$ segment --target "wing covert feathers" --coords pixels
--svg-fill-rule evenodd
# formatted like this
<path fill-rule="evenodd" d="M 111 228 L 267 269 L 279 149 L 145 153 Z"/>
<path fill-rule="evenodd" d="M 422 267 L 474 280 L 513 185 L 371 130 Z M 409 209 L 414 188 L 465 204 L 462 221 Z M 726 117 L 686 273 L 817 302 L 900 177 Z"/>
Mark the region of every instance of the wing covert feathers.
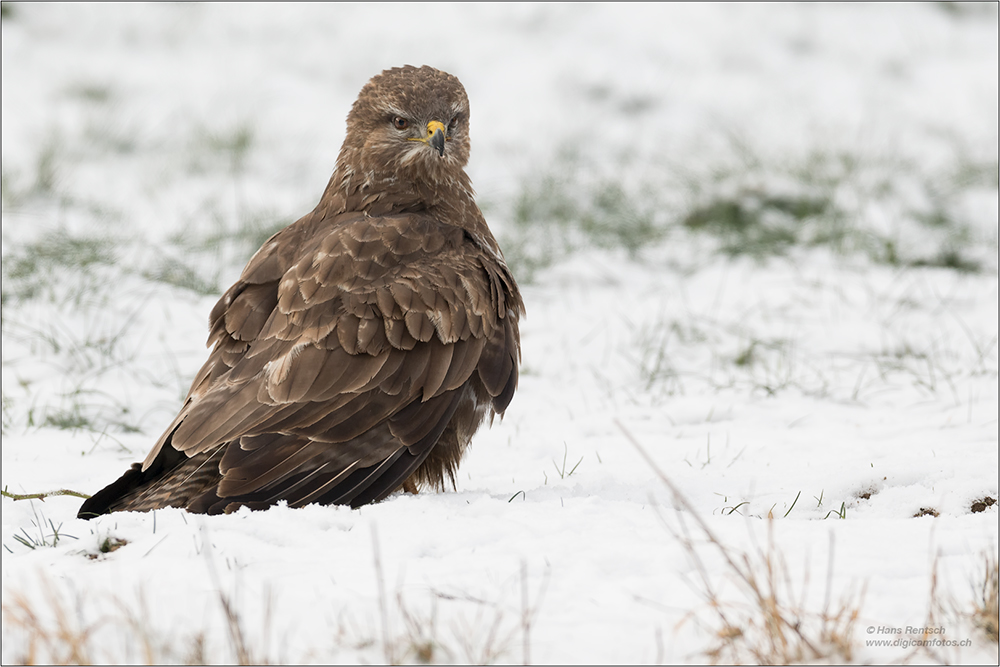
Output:
<path fill-rule="evenodd" d="M 210 313 L 209 357 L 193 381 L 183 407 L 144 461 L 83 504 L 79 516 L 89 517 L 112 511 L 178 506 L 194 512 L 220 513 L 246 506 L 256 510 L 283 501 L 294 507 L 316 502 L 357 506 L 382 499 L 400 488 L 441 487 L 453 477 L 466 446 L 487 415 L 504 413 L 516 388 L 520 353 L 518 321 L 524 310 L 519 291 L 473 198 L 464 167 L 468 139 L 458 134 L 440 161 L 435 150 L 416 162 L 426 173 L 393 172 L 392 177 L 359 179 L 360 165 L 374 159 L 351 133 L 381 131 L 375 121 L 366 124 L 365 90 L 348 119 L 349 132 L 330 185 L 315 211 L 269 238 L 250 260 L 236 283 L 224 293 Z M 430 77 L 461 91 L 457 79 L 428 68 L 404 70 L 399 76 Z M 389 158 L 384 169 L 404 169 Z"/>

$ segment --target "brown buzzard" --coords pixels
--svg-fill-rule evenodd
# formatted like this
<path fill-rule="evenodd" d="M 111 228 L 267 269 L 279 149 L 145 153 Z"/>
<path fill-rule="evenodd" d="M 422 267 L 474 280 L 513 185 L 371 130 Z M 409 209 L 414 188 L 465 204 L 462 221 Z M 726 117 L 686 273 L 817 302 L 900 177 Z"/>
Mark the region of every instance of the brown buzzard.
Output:
<path fill-rule="evenodd" d="M 312 503 L 358 506 L 382 500 L 398 489 L 441 488 L 453 478 L 466 446 L 487 415 L 504 414 L 517 384 L 520 350 L 518 320 L 525 310 L 516 284 L 477 204 L 465 167 L 469 157 L 469 101 L 458 78 L 430 67 L 405 67 L 383 71 L 363 87 L 347 118 L 347 134 L 327 188 L 315 210 L 267 240 L 210 313 L 210 356 L 196 377 L 181 410 L 143 462 L 85 502 L 78 513 L 84 519 L 111 512 L 176 507 L 211 515 L 245 506 L 258 510 L 285 500 L 293 508 Z"/>

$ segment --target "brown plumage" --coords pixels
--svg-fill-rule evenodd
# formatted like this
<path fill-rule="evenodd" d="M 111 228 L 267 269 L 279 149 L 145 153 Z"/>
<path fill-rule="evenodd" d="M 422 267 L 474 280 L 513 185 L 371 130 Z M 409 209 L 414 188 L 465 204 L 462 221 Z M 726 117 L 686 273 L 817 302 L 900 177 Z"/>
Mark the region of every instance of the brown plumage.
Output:
<path fill-rule="evenodd" d="M 143 462 L 85 502 L 78 515 L 87 518 L 114 511 L 145 510 L 171 506 L 206 513 L 229 512 L 242 506 L 262 509 L 283 500 L 293 507 L 311 503 L 361 505 L 381 500 L 398 489 L 441 488 L 453 478 L 466 446 L 487 415 L 504 414 L 517 384 L 519 355 L 518 319 L 524 309 L 518 288 L 476 203 L 465 167 L 469 154 L 469 101 L 456 77 L 431 68 L 407 66 L 384 71 L 365 85 L 347 117 L 347 134 L 331 179 L 316 209 L 267 241 L 210 313 L 210 356 L 196 377 L 182 409 Z"/>

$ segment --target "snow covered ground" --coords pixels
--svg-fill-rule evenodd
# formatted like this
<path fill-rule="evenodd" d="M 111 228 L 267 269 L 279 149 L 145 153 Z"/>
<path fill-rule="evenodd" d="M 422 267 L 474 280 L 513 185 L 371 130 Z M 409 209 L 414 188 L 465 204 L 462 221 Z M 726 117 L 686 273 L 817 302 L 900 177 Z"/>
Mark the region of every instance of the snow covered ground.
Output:
<path fill-rule="evenodd" d="M 998 653 L 970 619 L 986 555 L 997 553 L 998 436 L 997 431 L 997 14 L 995 5 L 295 5 L 2 5 L 3 282 L 3 488 L 15 494 L 67 488 L 92 494 L 141 459 L 174 414 L 204 356 L 207 313 L 264 237 L 312 209 L 333 169 L 349 106 L 368 77 L 390 66 L 430 64 L 460 76 L 472 103 L 472 180 L 525 294 L 521 386 L 504 420 L 477 435 L 454 492 L 401 496 L 358 510 L 314 506 L 207 518 L 175 510 L 77 520 L 78 497 L 3 502 L 3 661 L 573 662 L 585 663 L 709 662 L 783 655 L 768 649 L 754 595 L 724 558 L 776 571 L 778 604 L 828 660 L 990 662 Z M 866 641 L 921 638 L 928 625 L 959 646 L 875 646 Z M 841 603 L 858 613 L 852 626 L 833 618 Z M 822 616 L 844 639 L 822 639 Z M 744 635 L 727 634 L 716 608 Z"/>

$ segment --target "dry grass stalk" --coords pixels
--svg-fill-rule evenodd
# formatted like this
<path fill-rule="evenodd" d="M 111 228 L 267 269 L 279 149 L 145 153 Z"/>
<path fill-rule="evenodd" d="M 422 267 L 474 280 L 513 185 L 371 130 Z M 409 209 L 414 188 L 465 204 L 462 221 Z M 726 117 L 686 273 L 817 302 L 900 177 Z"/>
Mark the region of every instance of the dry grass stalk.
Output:
<path fill-rule="evenodd" d="M 998 616 L 1000 609 L 1000 568 L 996 552 L 982 554 L 982 572 L 973 583 L 975 598 L 973 602 L 973 609 L 969 614 L 972 624 L 983 632 L 988 641 L 995 645 L 1000 641 L 1000 620 Z"/>
<path fill-rule="evenodd" d="M 682 514 L 680 534 L 667 523 L 668 528 L 684 547 L 695 566 L 701 580 L 701 592 L 716 618 L 715 643 L 705 653 L 713 663 L 795 664 L 805 662 L 851 662 L 854 650 L 854 631 L 864 596 L 864 589 L 858 595 L 849 591 L 831 611 L 833 545 L 831 541 L 826 597 L 822 611 L 813 613 L 805 609 L 802 600 L 797 601 L 787 565 L 773 542 L 773 519 L 768 519 L 768 540 L 766 549 L 759 547 L 754 552 L 736 554 L 721 542 L 680 490 L 660 469 L 630 432 L 619 423 L 619 427 L 670 491 L 676 503 L 685 510 L 707 542 L 721 557 L 746 597 L 748 602 L 739 605 L 722 600 L 700 555 L 700 545 L 695 542 Z M 808 578 L 800 589 L 804 597 Z"/>
<path fill-rule="evenodd" d="M 995 653 L 1000 635 L 998 631 L 998 586 L 1000 582 L 996 552 L 983 552 L 978 556 L 980 569 L 973 574 L 970 582 L 973 594 L 972 599 L 959 601 L 953 596 L 941 590 L 939 579 L 940 554 L 935 554 L 931 569 L 928 611 L 923 627 L 923 634 L 910 636 L 915 643 L 912 652 L 906 657 L 905 663 L 922 658 L 941 664 L 951 664 L 964 661 L 962 654 L 966 647 L 976 645 L 992 647 Z M 972 635 L 966 634 L 964 639 L 956 640 L 955 636 L 942 637 L 933 631 L 937 628 L 942 628 L 955 635 L 959 635 L 958 629 L 974 631 Z M 961 643 L 946 645 L 939 643 L 942 639 Z"/>
<path fill-rule="evenodd" d="M 68 604 L 65 593 L 57 592 L 49 578 L 39 577 L 43 600 L 33 599 L 23 591 L 7 592 L 8 602 L 3 603 L 4 642 L 23 640 L 23 652 L 12 660 L 17 664 L 42 664 L 75 665 L 103 662 L 125 664 L 162 664 L 166 663 L 207 664 L 212 657 L 208 654 L 205 631 L 200 629 L 192 635 L 165 632 L 153 623 L 144 592 L 140 588 L 135 605 L 116 597 L 112 600 L 118 613 L 98 613 L 96 620 L 85 622 L 81 619 L 93 614 L 94 605 L 87 606 L 85 600 L 77 599 L 75 605 Z M 245 640 L 241 618 L 227 596 L 220 592 L 220 598 L 235 658 L 239 664 L 265 664 L 266 646 L 259 651 Z M 109 645 L 105 627 L 113 627 L 116 641 Z"/>
<path fill-rule="evenodd" d="M 22 591 L 10 592 L 10 602 L 4 604 L 2 608 L 5 632 L 13 629 L 24 633 L 27 641 L 23 654 L 17 657 L 19 664 L 57 664 L 66 665 L 92 664 L 94 660 L 91 643 L 91 637 L 94 631 L 101 623 L 100 619 L 88 625 L 80 625 L 74 621 L 73 616 L 53 589 L 48 580 L 42 578 L 44 593 L 52 618 L 38 610 Z"/>
<path fill-rule="evenodd" d="M 859 616 L 864 593 L 847 595 L 831 610 L 829 585 L 827 591 L 827 600 L 820 612 L 808 611 L 802 601 L 797 599 L 786 562 L 773 543 L 773 526 L 768 519 L 768 541 L 766 549 L 759 548 L 755 552 L 735 554 L 712 534 L 707 535 L 708 541 L 723 558 L 746 598 L 745 603 L 724 602 L 711 584 L 708 570 L 701 558 L 695 542 L 686 532 L 684 536 L 675 534 L 696 566 L 703 581 L 702 591 L 715 617 L 715 641 L 705 652 L 713 663 L 795 664 L 814 661 L 851 662 L 854 652 L 854 628 Z M 799 591 L 803 597 L 808 583 L 807 578 Z"/>
<path fill-rule="evenodd" d="M 380 643 L 384 662 L 388 664 L 404 664 L 416 661 L 423 664 L 438 663 L 492 664 L 502 660 L 509 661 L 517 636 L 521 635 L 522 664 L 530 664 L 530 642 L 531 630 L 549 582 L 549 572 L 547 568 L 533 602 L 529 594 L 527 562 L 522 561 L 519 572 L 520 606 L 518 621 L 513 620 L 510 605 L 504 604 L 503 593 L 497 598 L 488 599 L 467 593 L 454 594 L 431 589 L 429 610 L 407 601 L 400 590 L 396 589 L 394 605 L 390 604 L 386 589 L 379 541 L 374 526 L 372 530 L 373 558 L 379 606 L 380 642 L 371 639 L 354 643 L 356 648 L 366 648 Z M 443 638 L 437 622 L 439 601 L 448 608 L 451 619 L 448 636 Z M 403 631 L 397 630 L 396 618 L 402 621 Z"/>

